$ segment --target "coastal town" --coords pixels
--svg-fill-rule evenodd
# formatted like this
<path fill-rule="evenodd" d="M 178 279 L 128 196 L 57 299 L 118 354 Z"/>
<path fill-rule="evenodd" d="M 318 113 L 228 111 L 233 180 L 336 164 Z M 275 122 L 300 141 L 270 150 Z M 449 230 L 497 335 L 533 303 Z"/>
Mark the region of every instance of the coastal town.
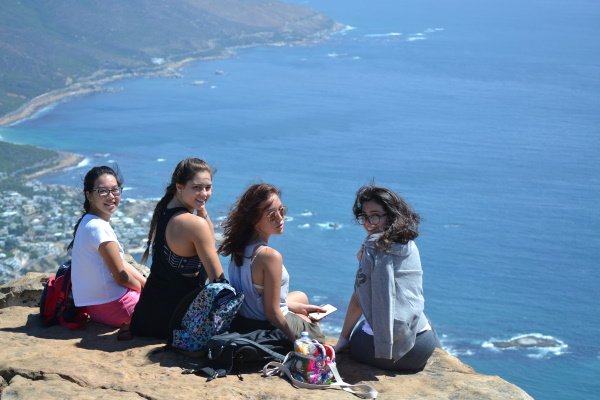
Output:
<path fill-rule="evenodd" d="M 35 180 L 24 182 L 24 191 L 9 190 L 0 197 L 0 284 L 32 271 L 41 272 L 54 272 L 60 264 L 70 257 L 66 249 L 73 237 L 73 226 L 82 214 L 83 194 L 75 188 L 59 185 L 46 185 Z M 111 223 L 125 252 L 135 257 L 144 251 L 151 214 L 154 208 L 154 202 L 147 200 L 128 199 L 124 197 L 118 211 L 111 217 Z"/>

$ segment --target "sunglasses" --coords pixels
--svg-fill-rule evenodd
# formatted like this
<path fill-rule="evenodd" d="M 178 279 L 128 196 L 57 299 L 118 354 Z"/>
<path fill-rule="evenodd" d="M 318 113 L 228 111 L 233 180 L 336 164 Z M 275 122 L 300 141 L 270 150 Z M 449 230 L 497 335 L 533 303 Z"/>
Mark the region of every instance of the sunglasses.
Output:
<path fill-rule="evenodd" d="M 266 215 L 268 219 L 272 222 L 274 222 L 278 220 L 278 219 L 280 215 L 283 219 L 287 213 L 288 209 L 287 207 L 282 205 L 278 209 L 269 211 Z"/>

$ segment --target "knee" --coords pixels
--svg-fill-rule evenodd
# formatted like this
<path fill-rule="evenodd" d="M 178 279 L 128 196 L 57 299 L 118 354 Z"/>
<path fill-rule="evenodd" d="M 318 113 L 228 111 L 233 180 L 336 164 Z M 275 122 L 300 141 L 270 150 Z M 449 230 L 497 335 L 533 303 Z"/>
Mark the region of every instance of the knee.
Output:
<path fill-rule="evenodd" d="M 288 293 L 287 300 L 289 301 L 301 303 L 305 304 L 309 304 L 309 300 L 307 295 L 303 292 L 299 291 L 293 291 Z"/>

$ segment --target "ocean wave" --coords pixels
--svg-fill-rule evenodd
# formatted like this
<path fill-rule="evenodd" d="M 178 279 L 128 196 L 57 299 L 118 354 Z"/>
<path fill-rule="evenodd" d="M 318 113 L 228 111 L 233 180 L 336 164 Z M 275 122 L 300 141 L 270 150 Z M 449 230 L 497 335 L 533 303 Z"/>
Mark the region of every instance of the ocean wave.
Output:
<path fill-rule="evenodd" d="M 300 216 L 307 217 L 313 216 L 313 214 L 310 210 L 306 209 L 300 214 L 299 214 Z"/>
<path fill-rule="evenodd" d="M 411 36 L 406 39 L 407 41 L 411 42 L 415 41 L 426 40 L 426 37 L 424 36 L 420 36 L 423 34 L 416 34 L 416 36 Z"/>
<path fill-rule="evenodd" d="M 465 349 L 456 347 L 452 345 L 444 344 L 442 342 L 442 347 L 445 351 L 453 356 L 458 357 L 473 356 L 476 352 L 471 349 Z"/>
<path fill-rule="evenodd" d="M 364 37 L 372 38 L 387 37 L 395 37 L 402 36 L 403 34 L 399 32 L 388 32 L 390 33 L 376 34 L 365 34 Z"/>
<path fill-rule="evenodd" d="M 327 57 L 334 58 L 336 58 L 346 56 L 349 54 L 345 53 L 329 52 L 331 53 L 327 53 Z"/>
<path fill-rule="evenodd" d="M 495 351 L 518 350 L 523 350 L 528 352 L 527 356 L 531 358 L 541 359 L 565 354 L 568 345 L 563 341 L 552 336 L 545 335 L 538 333 L 529 333 L 515 336 L 507 340 L 504 340 L 492 338 L 482 343 L 481 347 Z"/>
<path fill-rule="evenodd" d="M 125 191 L 130 191 L 135 189 L 134 187 L 126 186 L 124 186 L 122 190 Z"/>
<path fill-rule="evenodd" d="M 323 223 L 317 223 L 318 226 L 323 229 L 330 230 L 337 230 L 342 228 L 344 226 L 341 224 L 339 224 L 335 222 L 325 222 Z"/>
<path fill-rule="evenodd" d="M 356 27 L 350 25 L 346 25 L 339 31 L 334 33 L 342 35 L 344 35 L 351 31 L 352 31 L 356 29 Z"/>
<path fill-rule="evenodd" d="M 443 31 L 446 29 L 444 28 L 428 28 L 423 32 L 428 33 L 433 33 Z"/>
<path fill-rule="evenodd" d="M 306 229 L 310 228 L 310 224 L 308 223 L 304 223 L 306 224 L 302 224 L 298 225 L 298 228 L 301 229 Z"/>
<path fill-rule="evenodd" d="M 164 158 L 158 158 L 157 157 L 156 162 L 164 162 L 167 160 Z"/>
<path fill-rule="evenodd" d="M 285 216 L 284 218 L 286 222 L 290 222 L 294 221 L 294 217 L 290 216 Z"/>
<path fill-rule="evenodd" d="M 78 168 L 82 168 L 87 166 L 90 165 L 91 161 L 91 159 L 86 157 L 87 158 L 82 159 L 76 166 L 72 167 L 73 169 Z"/>
<path fill-rule="evenodd" d="M 110 156 L 112 154 L 108 153 L 94 153 L 94 157 L 101 158 L 106 158 Z"/>

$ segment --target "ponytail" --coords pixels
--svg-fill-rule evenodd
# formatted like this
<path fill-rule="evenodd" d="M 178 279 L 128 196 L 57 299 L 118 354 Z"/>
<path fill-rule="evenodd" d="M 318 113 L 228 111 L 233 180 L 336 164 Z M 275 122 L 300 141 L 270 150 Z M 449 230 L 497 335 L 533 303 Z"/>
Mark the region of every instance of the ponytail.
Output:
<path fill-rule="evenodd" d="M 158 224 L 159 219 L 166 209 L 167 205 L 173 198 L 175 194 L 176 190 L 176 185 L 173 181 L 166 189 L 165 194 L 159 201 L 156 206 L 153 213 L 148 234 L 146 248 L 141 259 L 141 265 L 145 264 L 149 256 L 151 246 L 154 240 L 156 228 Z"/>

